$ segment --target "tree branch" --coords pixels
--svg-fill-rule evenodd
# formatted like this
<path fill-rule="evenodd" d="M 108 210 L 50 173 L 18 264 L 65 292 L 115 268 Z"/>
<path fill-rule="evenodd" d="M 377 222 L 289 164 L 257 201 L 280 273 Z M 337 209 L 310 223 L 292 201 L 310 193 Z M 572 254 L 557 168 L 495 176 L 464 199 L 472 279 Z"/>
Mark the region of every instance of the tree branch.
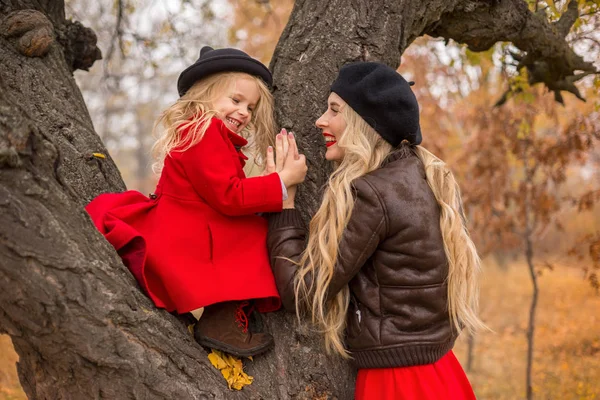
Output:
<path fill-rule="evenodd" d="M 556 28 L 558 34 L 564 38 L 567 36 L 571 28 L 579 16 L 578 7 L 578 2 L 572 0 L 568 5 L 567 11 L 563 14 L 557 22 L 553 24 Z"/>
<path fill-rule="evenodd" d="M 567 10 L 556 23 L 550 23 L 542 13 L 534 13 L 529 10 L 525 2 L 521 0 L 509 0 L 491 1 L 475 0 L 463 3 L 453 11 L 442 16 L 441 23 L 427 33 L 434 37 L 438 36 L 467 44 L 470 50 L 478 52 L 487 50 L 497 42 L 510 42 L 527 54 L 519 60 L 518 69 L 527 68 L 530 84 L 543 83 L 549 90 L 554 91 L 557 101 L 562 98 L 560 91 L 567 91 L 584 101 L 573 81 L 577 70 L 589 74 L 600 73 L 591 62 L 587 62 L 570 47 L 565 38 L 578 16 L 577 2 L 572 0 L 569 4 Z"/>
<path fill-rule="evenodd" d="M 108 64 L 111 59 L 115 49 L 115 42 L 117 42 L 122 55 L 124 54 L 122 35 L 123 34 L 121 26 L 123 21 L 123 10 L 124 6 L 122 0 L 117 0 L 116 4 L 117 12 L 117 17 L 115 26 L 115 30 L 112 37 L 110 42 L 110 46 L 107 52 L 107 55 L 105 59 L 105 75 L 108 68 Z"/>

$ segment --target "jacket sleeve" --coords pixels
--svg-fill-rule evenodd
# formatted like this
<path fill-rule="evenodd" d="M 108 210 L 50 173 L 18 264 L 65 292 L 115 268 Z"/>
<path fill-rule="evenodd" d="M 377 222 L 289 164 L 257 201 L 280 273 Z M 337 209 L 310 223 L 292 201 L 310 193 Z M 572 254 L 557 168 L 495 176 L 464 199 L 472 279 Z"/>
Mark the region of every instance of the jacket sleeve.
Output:
<path fill-rule="evenodd" d="M 385 236 L 387 227 L 385 208 L 376 190 L 366 180 L 362 179 L 355 182 L 356 194 L 356 199 L 351 217 L 342 235 L 338 250 L 338 257 L 333 276 L 328 289 L 327 300 L 331 299 L 353 278 L 372 255 Z M 284 307 L 289 310 L 294 310 L 295 306 L 294 291 L 294 277 L 298 266 L 293 262 L 298 262 L 306 246 L 306 240 L 308 233 L 297 210 L 284 210 L 279 214 L 270 214 L 269 219 L 269 228 L 267 244 L 275 279 Z M 311 282 L 307 282 L 309 288 Z M 313 278 L 307 277 L 309 281 Z"/>
<path fill-rule="evenodd" d="M 199 143 L 185 151 L 172 154 L 180 160 L 183 169 L 195 191 L 212 207 L 223 214 L 231 216 L 247 215 L 262 212 L 276 212 L 282 209 L 282 194 L 281 181 L 279 176 L 276 172 L 266 176 L 243 178 L 239 177 L 238 155 L 232 150 L 230 145 L 219 129 L 218 124 L 212 121 Z"/>
<path fill-rule="evenodd" d="M 305 244 L 308 233 L 299 212 L 295 209 L 284 209 L 281 213 L 271 214 L 268 215 L 269 228 L 267 238 L 267 245 L 271 264 L 275 280 L 283 305 L 287 310 L 291 311 L 295 310 L 294 279 L 297 267 L 296 263 L 300 260 L 302 253 L 305 249 Z"/>

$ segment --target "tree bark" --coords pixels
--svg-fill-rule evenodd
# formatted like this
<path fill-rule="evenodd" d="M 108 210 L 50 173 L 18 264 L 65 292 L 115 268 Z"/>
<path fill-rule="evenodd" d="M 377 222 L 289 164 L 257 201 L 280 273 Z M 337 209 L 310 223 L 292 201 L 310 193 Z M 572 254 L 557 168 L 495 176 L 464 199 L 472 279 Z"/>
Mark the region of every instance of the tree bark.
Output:
<path fill-rule="evenodd" d="M 324 354 L 320 335 L 296 327 L 295 316 L 281 312 L 265 316 L 264 326 L 275 336 L 275 349 L 245 366 L 256 381 L 241 392 L 230 392 L 219 372 L 209 365 L 206 352 L 192 340 L 183 322 L 156 307 L 143 295 L 113 249 L 96 230 L 82 207 L 101 192 L 125 190 L 120 174 L 93 128 L 83 100 L 72 76 L 72 70 L 89 68 L 100 56 L 93 32 L 75 22 L 65 21 L 63 0 L 0 0 L 0 231 L 0 330 L 9 334 L 20 357 L 18 368 L 22 386 L 30 399 L 142 398 L 147 399 L 267 399 L 352 398 L 354 369 L 347 363 Z M 279 124 L 296 132 L 302 151 L 307 155 L 310 171 L 306 184 L 302 187 L 299 206 L 307 220 L 315 210 L 328 171 L 323 158 L 323 141 L 313 123 L 325 108 L 329 87 L 339 68 L 348 61 L 377 59 L 397 68 L 402 53 L 413 40 L 451 14 L 462 0 L 360 1 L 356 0 L 298 0 L 272 59 Z"/>

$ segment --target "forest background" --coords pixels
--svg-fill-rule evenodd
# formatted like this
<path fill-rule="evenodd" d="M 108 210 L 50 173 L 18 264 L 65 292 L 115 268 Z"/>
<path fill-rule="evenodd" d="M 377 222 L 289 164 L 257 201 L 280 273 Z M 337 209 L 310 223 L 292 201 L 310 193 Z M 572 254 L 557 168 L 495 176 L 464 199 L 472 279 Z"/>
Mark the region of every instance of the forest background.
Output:
<path fill-rule="evenodd" d="M 600 301 L 598 279 L 600 268 L 600 213 L 597 203 L 600 197 L 600 78 L 592 74 L 577 83 L 583 101 L 568 93 L 559 98 L 545 88 L 528 85 L 528 76 L 514 67 L 519 57 L 513 45 L 499 43 L 485 53 L 473 53 L 463 46 L 426 36 L 414 42 L 403 55 L 399 71 L 408 79 L 417 82 L 413 88 L 420 102 L 423 145 L 448 162 L 461 184 L 470 230 L 484 260 L 481 297 L 482 317 L 492 330 L 470 338 L 462 335 L 456 351 L 480 399 L 517 399 L 527 397 L 526 378 L 529 372 L 535 399 L 600 399 Z M 293 7 L 293 1 L 236 0 L 140 1 L 68 0 L 66 13 L 95 31 L 104 57 L 87 72 L 78 70 L 75 74 L 97 131 L 120 170 L 128 188 L 152 193 L 157 178 L 152 172 L 153 123 L 160 112 L 177 99 L 175 84 L 179 71 L 195 60 L 202 45 L 239 47 L 267 64 Z M 599 61 L 600 29 L 598 2 L 580 1 L 580 7 L 586 10 L 575 24 L 568 38 L 576 52 L 588 61 Z M 0 336 L 0 400 L 26 398 L 20 387 L 15 366 L 17 359 L 8 336 Z M 566 11 L 567 2 L 530 2 L 552 20 Z M 532 315 L 532 297 L 539 295 Z M 249 166 L 248 174 L 258 173 Z"/>

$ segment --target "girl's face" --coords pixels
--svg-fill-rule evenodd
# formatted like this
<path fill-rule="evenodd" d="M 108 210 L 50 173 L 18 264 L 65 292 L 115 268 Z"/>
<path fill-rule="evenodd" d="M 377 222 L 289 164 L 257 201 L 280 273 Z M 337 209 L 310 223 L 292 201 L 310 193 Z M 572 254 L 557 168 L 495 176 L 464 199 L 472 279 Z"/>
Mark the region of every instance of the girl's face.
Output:
<path fill-rule="evenodd" d="M 234 80 L 227 90 L 214 101 L 214 108 L 217 112 L 217 117 L 222 120 L 229 129 L 235 133 L 241 132 L 249 123 L 260 98 L 259 89 L 254 79 L 250 77 L 242 77 Z"/>
<path fill-rule="evenodd" d="M 337 142 L 341 137 L 346 127 L 346 122 L 340 110 L 347 105 L 336 93 L 332 92 L 329 96 L 328 101 L 328 108 L 322 116 L 316 121 L 315 125 L 322 130 L 322 133 L 325 139 L 325 144 L 327 147 L 325 158 L 330 161 L 334 161 L 338 162 L 342 161 L 345 155 L 345 149 L 337 145 Z"/>

